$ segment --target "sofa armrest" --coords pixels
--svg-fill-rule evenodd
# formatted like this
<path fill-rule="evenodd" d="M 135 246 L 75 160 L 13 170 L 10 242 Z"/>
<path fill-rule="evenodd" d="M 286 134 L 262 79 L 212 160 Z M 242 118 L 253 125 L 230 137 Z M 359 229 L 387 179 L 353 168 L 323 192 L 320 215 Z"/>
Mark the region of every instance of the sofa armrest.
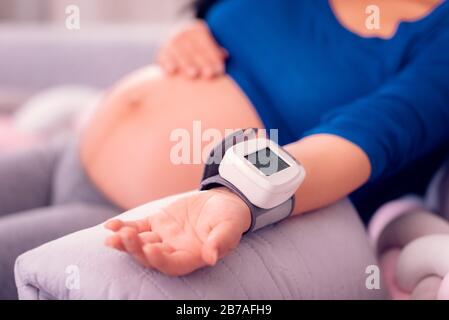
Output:
<path fill-rule="evenodd" d="M 202 269 L 184 277 L 168 277 L 156 271 L 141 267 L 128 255 L 105 247 L 103 243 L 108 232 L 101 225 L 69 235 L 22 254 L 17 260 L 15 270 L 20 299 L 373 299 L 386 297 L 383 289 L 371 290 L 366 287 L 366 267 L 377 263 L 360 220 L 349 201 L 345 200 L 330 207 L 299 217 L 294 217 L 244 237 L 238 248 L 214 266 Z M 133 219 L 147 215 L 152 209 L 167 201 L 172 201 L 176 196 L 147 204 L 122 214 L 122 219 Z M 71 283 L 74 275 L 77 281 Z"/>

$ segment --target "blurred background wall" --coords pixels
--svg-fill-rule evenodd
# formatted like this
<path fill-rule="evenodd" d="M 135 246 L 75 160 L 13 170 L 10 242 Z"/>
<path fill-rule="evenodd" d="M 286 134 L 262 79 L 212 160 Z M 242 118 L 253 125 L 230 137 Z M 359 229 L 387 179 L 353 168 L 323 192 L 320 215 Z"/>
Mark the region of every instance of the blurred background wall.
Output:
<path fill-rule="evenodd" d="M 77 5 L 80 9 L 81 20 L 85 24 L 141 24 L 154 23 L 163 24 L 170 23 L 189 16 L 187 9 L 192 0 L 0 0 L 0 23 L 7 23 L 15 22 L 32 23 L 59 24 L 65 20 L 65 8 L 69 5 Z"/>

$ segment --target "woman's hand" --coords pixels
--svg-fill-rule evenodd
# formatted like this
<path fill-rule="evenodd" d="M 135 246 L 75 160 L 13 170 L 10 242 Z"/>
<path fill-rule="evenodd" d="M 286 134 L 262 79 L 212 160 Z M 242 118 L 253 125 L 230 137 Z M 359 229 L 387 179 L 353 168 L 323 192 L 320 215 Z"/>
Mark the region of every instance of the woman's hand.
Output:
<path fill-rule="evenodd" d="M 181 73 L 191 78 L 212 78 L 223 74 L 225 69 L 224 64 L 227 54 L 226 50 L 222 48 L 217 44 L 205 22 L 201 20 L 197 20 L 193 23 L 188 25 L 170 39 L 166 45 L 162 47 L 157 57 L 157 63 L 169 74 Z"/>
<path fill-rule="evenodd" d="M 250 227 L 251 217 L 248 206 L 236 195 L 224 188 L 218 188 L 210 190 L 198 192 L 179 199 L 142 220 L 127 222 L 116 219 L 107 222 L 105 227 L 115 233 L 106 239 L 106 245 L 119 250 L 127 252 L 143 265 L 156 269 L 168 275 L 175 276 L 184 275 L 204 266 L 215 264 L 218 259 L 224 256 L 239 244 L 242 234 Z"/>

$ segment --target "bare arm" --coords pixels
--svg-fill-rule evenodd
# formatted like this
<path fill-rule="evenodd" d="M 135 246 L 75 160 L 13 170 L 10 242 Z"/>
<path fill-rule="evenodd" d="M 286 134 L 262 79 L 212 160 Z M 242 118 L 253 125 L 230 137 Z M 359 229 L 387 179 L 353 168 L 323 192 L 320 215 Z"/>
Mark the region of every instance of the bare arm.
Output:
<path fill-rule="evenodd" d="M 358 146 L 347 140 L 334 135 L 324 134 L 317 134 L 305 138 L 289 145 L 285 148 L 305 167 L 306 173 L 306 178 L 296 193 L 296 202 L 294 214 L 299 214 L 328 205 L 344 197 L 362 185 L 368 180 L 371 170 L 370 162 L 367 156 Z"/>
<path fill-rule="evenodd" d="M 242 234 L 250 227 L 251 215 L 248 206 L 235 194 L 225 188 L 216 188 L 211 190 L 194 192 L 184 197 L 141 220 L 128 222 L 117 220 L 111 220 L 105 226 L 115 233 L 106 239 L 106 245 L 119 250 L 127 252 L 143 265 L 173 276 L 184 275 L 206 265 L 214 265 L 218 259 L 226 255 L 239 244 Z M 340 137 L 326 134 L 313 135 L 287 146 L 288 151 L 303 164 L 307 172 L 307 177 L 296 193 L 297 200 L 294 213 L 298 214 L 327 205 L 347 195 L 365 182 L 370 174 L 370 163 L 365 153 L 356 145 Z"/>

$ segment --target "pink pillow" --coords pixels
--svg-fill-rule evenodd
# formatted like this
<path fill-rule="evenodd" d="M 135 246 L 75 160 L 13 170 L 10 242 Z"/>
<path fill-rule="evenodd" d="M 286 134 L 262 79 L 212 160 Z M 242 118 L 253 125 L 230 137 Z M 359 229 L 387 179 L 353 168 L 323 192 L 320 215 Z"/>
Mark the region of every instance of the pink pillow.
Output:
<path fill-rule="evenodd" d="M 396 248 L 392 249 L 388 250 L 379 257 L 380 268 L 382 272 L 382 276 L 385 284 L 390 295 L 393 300 L 409 300 L 411 295 L 403 291 L 398 287 L 395 281 L 395 272 L 398 259 L 402 249 Z"/>

